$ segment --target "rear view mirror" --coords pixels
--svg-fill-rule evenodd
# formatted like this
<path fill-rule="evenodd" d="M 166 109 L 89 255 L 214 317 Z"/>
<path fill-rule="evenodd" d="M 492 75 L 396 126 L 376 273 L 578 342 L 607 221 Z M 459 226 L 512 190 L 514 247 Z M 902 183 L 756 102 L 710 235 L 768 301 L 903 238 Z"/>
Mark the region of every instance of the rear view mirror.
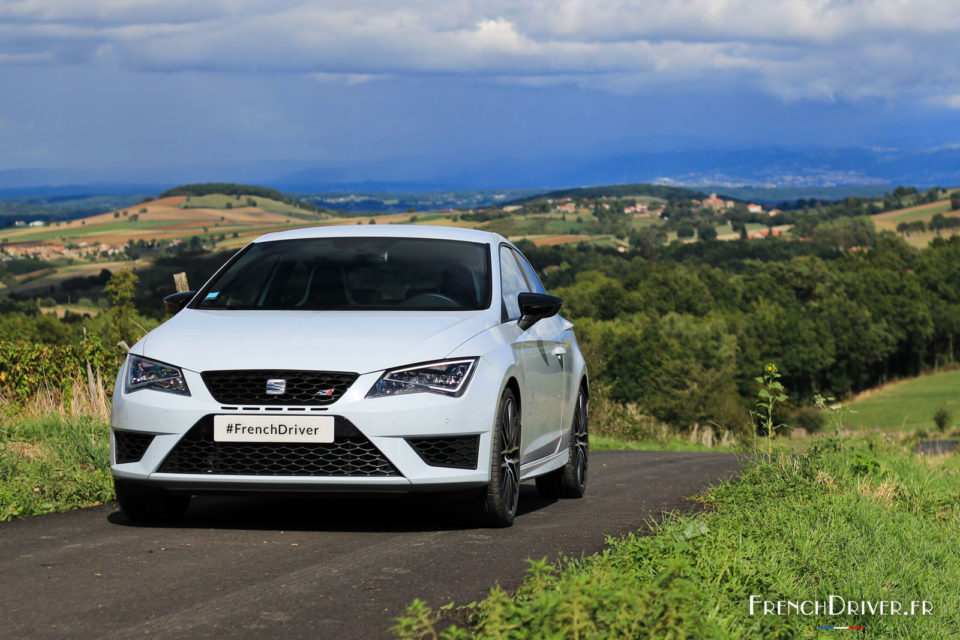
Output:
<path fill-rule="evenodd" d="M 197 291 L 186 291 L 182 292 L 178 292 L 164 297 L 163 301 L 167 311 L 172 314 L 175 314 L 184 308 L 195 295 Z"/>
<path fill-rule="evenodd" d="M 551 317 L 557 314 L 562 306 L 563 300 L 557 297 L 544 294 L 526 292 L 518 294 L 518 302 L 522 316 L 518 322 L 518 326 L 524 331 L 540 320 L 546 318 Z"/>

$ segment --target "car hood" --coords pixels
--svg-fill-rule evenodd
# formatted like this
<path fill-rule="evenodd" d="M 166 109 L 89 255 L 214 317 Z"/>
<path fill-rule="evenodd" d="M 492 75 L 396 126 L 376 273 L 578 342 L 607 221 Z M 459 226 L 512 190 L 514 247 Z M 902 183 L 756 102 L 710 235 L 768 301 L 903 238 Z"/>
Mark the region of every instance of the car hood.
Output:
<path fill-rule="evenodd" d="M 194 371 L 225 369 L 286 369 L 344 371 L 365 373 L 444 357 L 471 337 L 495 325 L 497 319 L 488 311 L 454 312 L 379 311 L 254 311 L 185 309 L 147 335 L 132 352 Z"/>

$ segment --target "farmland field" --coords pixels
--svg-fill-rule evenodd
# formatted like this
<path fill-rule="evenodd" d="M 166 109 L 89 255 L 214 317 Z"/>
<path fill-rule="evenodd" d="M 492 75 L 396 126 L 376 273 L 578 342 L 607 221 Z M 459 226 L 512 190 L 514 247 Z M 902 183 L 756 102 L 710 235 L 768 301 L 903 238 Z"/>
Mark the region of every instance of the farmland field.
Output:
<path fill-rule="evenodd" d="M 54 222 L 49 226 L 0 229 L 3 250 L 14 257 L 32 255 L 55 266 L 4 281 L 6 292 L 33 293 L 74 276 L 98 274 L 102 268 L 148 266 L 154 259 L 184 250 L 234 250 L 267 233 L 311 226 L 379 224 L 424 224 L 477 228 L 502 234 L 513 240 L 527 239 L 539 246 L 586 243 L 619 251 L 629 250 L 633 234 L 660 224 L 663 231 L 658 237 L 668 243 L 678 240 L 676 224 L 666 226 L 658 215 L 625 215 L 615 227 L 609 224 L 607 203 L 567 201 L 560 210 L 544 204 L 520 211 L 443 211 L 363 214 L 313 210 L 294 201 L 272 199 L 261 195 L 231 195 L 212 193 L 204 195 L 177 195 L 150 200 L 121 209 L 80 219 Z M 872 217 L 879 231 L 895 231 L 898 224 L 922 220 L 928 222 L 936 214 L 951 216 L 949 198 L 876 215 Z M 902 233 L 908 244 L 924 247 L 938 234 L 933 231 Z M 729 222 L 713 221 L 719 240 L 734 240 L 740 237 Z M 746 226 L 750 238 L 764 237 L 768 232 L 766 224 L 747 221 Z M 774 235 L 787 235 L 791 225 L 781 224 L 773 228 Z M 680 240 L 687 244 L 699 241 L 697 235 Z M 662 202 L 666 201 L 639 196 L 636 200 Z M 138 257 L 140 265 L 128 261 Z"/>
<path fill-rule="evenodd" d="M 888 430 L 909 430 L 924 429 L 928 431 L 935 431 L 933 416 L 939 407 L 945 407 L 952 415 L 951 428 L 956 428 L 960 417 L 960 370 L 924 376 L 891 384 L 881 388 L 863 393 L 848 405 L 855 413 L 843 419 L 847 427 Z"/>
<path fill-rule="evenodd" d="M 130 269 L 135 270 L 148 264 L 146 260 L 140 260 L 114 260 L 102 262 L 90 262 L 65 266 L 55 270 L 51 269 L 29 274 L 20 283 L 1 290 L 5 292 L 17 292 L 37 289 L 54 285 L 68 278 L 83 276 L 95 276 L 104 269 L 111 271 L 122 269 Z"/>
<path fill-rule="evenodd" d="M 902 223 L 908 223 L 921 221 L 929 224 L 934 215 L 940 214 L 948 218 L 960 217 L 960 211 L 951 210 L 950 197 L 945 199 L 893 211 L 889 211 L 871 216 L 878 231 L 896 231 L 898 225 Z M 923 231 L 904 234 L 904 239 L 911 245 L 917 247 L 923 247 L 929 244 L 935 237 L 953 235 L 952 230 L 941 233 L 934 231 Z"/>
<path fill-rule="evenodd" d="M 878 229 L 889 229 L 894 230 L 897 224 L 904 222 L 911 222 L 919 220 L 929 221 L 932 216 L 938 213 L 948 214 L 951 209 L 950 201 L 948 199 L 935 202 L 878 214 L 873 217 Z"/>
<path fill-rule="evenodd" d="M 69 278 L 96 275 L 103 269 L 147 267 L 155 258 L 169 254 L 177 243 L 219 250 L 239 248 L 265 233 L 312 226 L 378 224 L 424 224 L 480 228 L 497 232 L 514 239 L 527 238 L 540 245 L 588 242 L 608 246 L 622 246 L 607 234 L 588 233 L 597 221 L 588 211 L 567 214 L 553 213 L 501 216 L 490 219 L 472 219 L 458 211 L 419 213 L 378 213 L 342 216 L 329 211 L 318 212 L 261 196 L 237 196 L 215 193 L 199 196 L 172 196 L 144 202 L 122 209 L 75 220 L 54 222 L 44 227 L 22 227 L 0 230 L 0 241 L 5 252 L 14 256 L 33 255 L 46 261 L 44 270 L 25 274 L 0 286 L 7 293 L 37 293 Z M 652 219 L 635 219 L 630 225 L 637 230 L 652 223 Z"/>

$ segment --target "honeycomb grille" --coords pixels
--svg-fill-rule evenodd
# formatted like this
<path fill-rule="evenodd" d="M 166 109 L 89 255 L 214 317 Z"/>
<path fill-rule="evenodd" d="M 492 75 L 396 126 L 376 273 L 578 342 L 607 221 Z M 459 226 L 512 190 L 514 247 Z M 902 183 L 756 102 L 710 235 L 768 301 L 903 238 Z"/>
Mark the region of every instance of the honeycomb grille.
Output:
<path fill-rule="evenodd" d="M 202 378 L 209 391 L 218 402 L 230 405 L 264 405 L 268 406 L 287 405 L 328 405 L 340 398 L 359 376 L 355 373 L 310 371 L 274 370 L 223 370 L 202 372 Z M 283 379 L 286 383 L 285 393 L 278 395 L 266 394 L 267 380 Z"/>
<path fill-rule="evenodd" d="M 400 476 L 399 472 L 374 445 L 347 420 L 340 417 L 335 418 L 335 443 L 286 443 L 216 442 L 213 438 L 213 417 L 206 416 L 190 429 L 168 455 L 158 470 L 162 473 L 234 475 L 356 477 L 369 477 Z"/>
<path fill-rule="evenodd" d="M 114 430 L 116 461 L 119 464 L 137 462 L 141 460 L 147 449 L 154 438 L 154 434 L 146 434 L 135 432 Z"/>
<path fill-rule="evenodd" d="M 457 436 L 455 437 L 425 438 L 408 438 L 407 442 L 428 465 L 432 466 L 465 469 L 477 469 L 479 442 L 479 436 Z"/>

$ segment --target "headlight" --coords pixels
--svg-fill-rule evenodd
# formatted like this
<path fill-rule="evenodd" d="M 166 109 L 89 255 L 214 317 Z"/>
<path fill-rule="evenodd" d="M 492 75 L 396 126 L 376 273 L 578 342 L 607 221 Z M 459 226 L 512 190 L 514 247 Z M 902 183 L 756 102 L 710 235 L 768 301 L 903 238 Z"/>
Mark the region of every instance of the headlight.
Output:
<path fill-rule="evenodd" d="M 424 392 L 435 393 L 457 397 L 463 394 L 474 370 L 478 357 L 428 363 L 390 370 L 384 373 L 367 394 L 367 398 L 379 397 Z"/>
<path fill-rule="evenodd" d="M 151 389 L 184 395 L 191 395 L 182 372 L 179 368 L 143 357 L 131 355 L 129 359 L 125 384 L 125 389 L 127 393 L 143 389 Z"/>

